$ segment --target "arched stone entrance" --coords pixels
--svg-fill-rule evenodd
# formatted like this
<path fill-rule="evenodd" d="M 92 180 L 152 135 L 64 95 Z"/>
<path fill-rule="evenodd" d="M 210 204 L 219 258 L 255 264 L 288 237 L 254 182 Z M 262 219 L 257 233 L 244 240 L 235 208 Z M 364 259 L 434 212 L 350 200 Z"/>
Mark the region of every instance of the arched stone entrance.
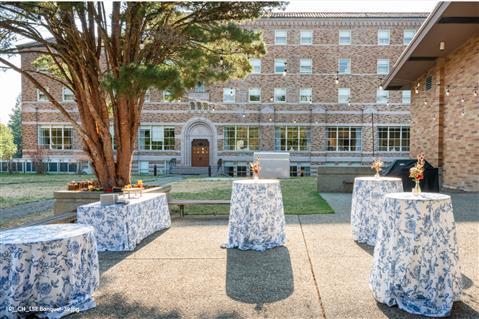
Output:
<path fill-rule="evenodd" d="M 212 122 L 205 118 L 195 117 L 186 122 L 182 132 L 182 142 L 181 146 L 182 158 L 182 166 L 192 166 L 203 167 L 208 165 L 215 166 L 216 164 L 216 156 L 217 144 L 216 137 L 217 135 L 215 126 Z M 206 153 L 207 159 L 204 158 Z"/>

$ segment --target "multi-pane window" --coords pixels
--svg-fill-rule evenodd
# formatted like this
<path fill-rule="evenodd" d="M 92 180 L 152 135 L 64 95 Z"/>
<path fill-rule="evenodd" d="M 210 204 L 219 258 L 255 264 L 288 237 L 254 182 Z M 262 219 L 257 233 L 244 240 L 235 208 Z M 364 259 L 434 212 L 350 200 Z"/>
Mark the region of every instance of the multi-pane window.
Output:
<path fill-rule="evenodd" d="M 259 149 L 259 127 L 237 126 L 224 126 L 224 150 L 240 151 L 257 150 Z"/>
<path fill-rule="evenodd" d="M 274 70 L 275 74 L 281 74 L 286 71 L 286 59 L 275 59 L 274 62 Z"/>
<path fill-rule="evenodd" d="M 378 30 L 378 45 L 389 45 L 390 43 L 390 30 Z"/>
<path fill-rule="evenodd" d="M 148 89 L 145 91 L 144 98 L 144 102 L 150 102 L 151 100 L 151 94 L 150 89 Z"/>
<path fill-rule="evenodd" d="M 384 104 L 388 103 L 389 97 L 389 91 L 385 90 L 379 88 L 377 91 L 377 97 L 376 102 L 379 104 Z"/>
<path fill-rule="evenodd" d="M 164 90 L 163 93 L 163 100 L 168 102 L 172 100 L 171 99 L 172 95 L 170 91 L 166 90 Z"/>
<path fill-rule="evenodd" d="M 410 143 L 410 131 L 409 127 L 378 127 L 378 150 L 386 152 L 405 152 L 409 151 Z"/>
<path fill-rule="evenodd" d="M 226 103 L 234 103 L 235 101 L 235 88 L 224 88 L 223 91 L 223 102 Z"/>
<path fill-rule="evenodd" d="M 274 102 L 286 102 L 286 89 L 284 88 L 274 88 Z"/>
<path fill-rule="evenodd" d="M 300 33 L 300 45 L 311 45 L 313 42 L 313 31 L 311 30 L 301 30 Z"/>
<path fill-rule="evenodd" d="M 404 30 L 403 39 L 403 43 L 404 45 L 408 45 L 412 40 L 416 32 L 416 30 Z"/>
<path fill-rule="evenodd" d="M 300 59 L 300 73 L 303 74 L 311 74 L 312 72 L 312 59 L 302 58 L 304 59 Z"/>
<path fill-rule="evenodd" d="M 381 74 L 386 75 L 389 73 L 389 59 L 378 59 L 377 62 L 377 74 Z"/>
<path fill-rule="evenodd" d="M 339 44 L 342 45 L 347 45 L 351 44 L 351 30 L 340 30 L 339 33 Z"/>
<path fill-rule="evenodd" d="M 299 176 L 310 176 L 311 174 L 311 168 L 309 163 L 291 163 L 290 168 L 290 176 L 294 177 Z"/>
<path fill-rule="evenodd" d="M 250 72 L 253 74 L 260 74 L 261 72 L 261 59 L 256 58 L 252 58 L 251 60 L 250 58 L 250 63 L 252 67 L 252 71 Z"/>
<path fill-rule="evenodd" d="M 48 149 L 72 149 L 72 128 L 63 126 L 53 125 L 43 125 L 39 127 L 39 139 L 38 143 L 41 148 Z"/>
<path fill-rule="evenodd" d="M 327 151 L 361 151 L 361 128 L 353 127 L 327 127 L 327 136 L 328 142 Z"/>
<path fill-rule="evenodd" d="M 205 91 L 205 86 L 203 82 L 200 81 L 196 83 L 195 86 L 194 92 L 197 93 L 204 93 Z"/>
<path fill-rule="evenodd" d="M 351 72 L 351 61 L 350 59 L 340 58 L 338 62 L 338 73 L 341 74 L 350 74 Z"/>
<path fill-rule="evenodd" d="M 287 31 L 285 30 L 275 30 L 275 45 L 286 45 L 287 43 Z"/>
<path fill-rule="evenodd" d="M 405 104 L 410 105 L 411 103 L 411 91 L 409 90 L 403 90 L 402 93 L 402 104 Z"/>
<path fill-rule="evenodd" d="M 138 145 L 140 150 L 175 150 L 175 135 L 174 128 L 170 127 L 156 126 L 141 126 L 139 132 L 139 141 Z"/>
<path fill-rule="evenodd" d="M 64 87 L 63 90 L 62 94 L 62 98 L 64 102 L 71 102 L 75 100 L 75 97 L 73 91 L 68 88 Z"/>
<path fill-rule="evenodd" d="M 48 101 L 48 99 L 46 95 L 41 91 L 37 89 L 37 101 Z M 49 88 L 47 87 L 46 88 L 46 89 L 49 93 Z"/>
<path fill-rule="evenodd" d="M 299 99 L 301 103 L 308 103 L 312 101 L 312 88 L 300 88 L 300 97 Z"/>
<path fill-rule="evenodd" d="M 260 102 L 261 100 L 261 89 L 259 88 L 250 88 L 248 92 L 249 98 L 249 102 Z"/>
<path fill-rule="evenodd" d="M 350 100 L 350 88 L 338 88 L 338 103 L 343 104 L 347 104 Z"/>
<path fill-rule="evenodd" d="M 286 126 L 282 127 L 276 127 L 275 132 L 275 151 L 307 151 L 310 149 L 311 139 L 310 128 L 306 127 L 294 126 Z"/>

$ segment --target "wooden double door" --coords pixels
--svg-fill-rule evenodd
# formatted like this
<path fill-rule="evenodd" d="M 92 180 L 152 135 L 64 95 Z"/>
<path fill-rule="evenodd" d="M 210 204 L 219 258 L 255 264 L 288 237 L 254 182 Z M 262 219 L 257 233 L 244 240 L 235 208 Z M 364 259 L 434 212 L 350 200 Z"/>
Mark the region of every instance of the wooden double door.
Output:
<path fill-rule="evenodd" d="M 209 141 L 206 139 L 195 139 L 192 141 L 191 150 L 191 165 L 194 167 L 208 167 L 209 165 Z"/>

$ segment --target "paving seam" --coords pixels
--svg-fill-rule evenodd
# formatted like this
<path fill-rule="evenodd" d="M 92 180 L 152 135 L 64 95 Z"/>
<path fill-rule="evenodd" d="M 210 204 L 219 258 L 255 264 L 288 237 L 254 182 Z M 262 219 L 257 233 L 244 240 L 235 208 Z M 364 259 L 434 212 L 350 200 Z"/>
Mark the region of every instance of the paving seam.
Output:
<path fill-rule="evenodd" d="M 116 258 L 112 257 L 114 258 L 101 258 L 104 260 L 119 260 L 117 261 L 124 260 L 219 260 L 226 259 L 226 257 L 163 257 L 139 258 L 133 258 L 135 257 L 127 258 Z"/>
<path fill-rule="evenodd" d="M 302 225 L 301 220 L 299 215 L 297 215 L 302 235 L 304 244 L 306 248 L 307 255 L 310 266 L 310 268 L 313 278 L 317 293 L 320 306 L 322 315 L 322 318 L 326 319 L 326 316 L 324 307 L 322 302 L 318 284 L 316 278 L 309 251 L 308 245 L 307 245 Z"/>

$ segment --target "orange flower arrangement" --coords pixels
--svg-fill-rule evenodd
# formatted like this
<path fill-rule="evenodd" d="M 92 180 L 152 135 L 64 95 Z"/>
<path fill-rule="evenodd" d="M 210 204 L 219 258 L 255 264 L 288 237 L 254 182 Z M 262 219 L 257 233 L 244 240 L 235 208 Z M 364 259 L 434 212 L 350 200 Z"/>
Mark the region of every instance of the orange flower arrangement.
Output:
<path fill-rule="evenodd" d="M 253 174 L 253 178 L 256 179 L 260 178 L 259 177 L 259 174 L 261 169 L 260 167 L 259 158 L 257 158 L 254 163 L 250 163 L 250 167 Z"/>
<path fill-rule="evenodd" d="M 424 171 L 425 157 L 424 153 L 422 153 L 417 156 L 417 162 L 415 166 L 410 169 L 410 173 L 409 177 L 413 179 L 416 183 L 417 182 L 423 179 L 424 179 Z"/>
<path fill-rule="evenodd" d="M 379 173 L 381 170 L 384 164 L 384 162 L 379 159 L 376 159 L 371 166 L 371 169 L 374 169 L 376 172 L 375 177 L 379 177 L 380 176 Z"/>

